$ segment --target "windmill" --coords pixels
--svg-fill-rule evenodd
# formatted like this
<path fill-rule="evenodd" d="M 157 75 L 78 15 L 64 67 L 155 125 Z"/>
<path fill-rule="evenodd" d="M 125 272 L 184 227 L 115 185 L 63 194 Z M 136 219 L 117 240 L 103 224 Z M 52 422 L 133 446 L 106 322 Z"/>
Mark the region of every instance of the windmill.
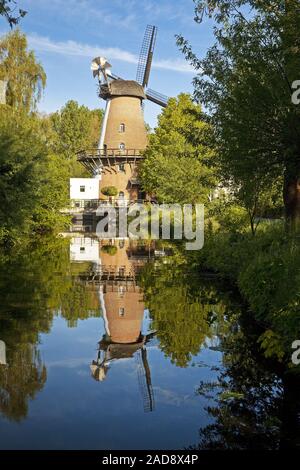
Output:
<path fill-rule="evenodd" d="M 123 343 L 116 343 L 112 342 L 108 335 L 104 335 L 99 344 L 96 360 L 93 360 L 90 366 L 92 376 L 96 381 L 101 382 L 105 380 L 111 365 L 113 362 L 124 359 L 135 359 L 135 367 L 137 372 L 138 384 L 143 404 L 143 408 L 145 413 L 154 411 L 155 407 L 154 393 L 152 385 L 151 374 L 150 368 L 147 356 L 147 349 L 146 345 L 156 336 L 156 331 L 145 335 L 140 335 L 136 342 L 127 344 Z"/>
<path fill-rule="evenodd" d="M 98 148 L 81 151 L 78 155 L 78 161 L 84 165 L 86 169 L 95 176 L 101 175 L 101 187 L 115 186 L 118 191 L 117 200 L 128 201 L 130 202 L 147 198 L 145 194 L 141 192 L 138 177 L 138 165 L 143 157 L 143 153 L 148 143 L 148 137 L 143 114 L 143 103 L 146 99 L 162 107 L 167 107 L 168 97 L 148 88 L 150 74 L 157 33 L 156 26 L 147 25 L 138 61 L 136 80 L 125 80 L 112 72 L 112 66 L 105 57 L 96 57 L 92 62 L 91 67 L 93 75 L 98 81 L 98 94 L 106 103 Z"/>

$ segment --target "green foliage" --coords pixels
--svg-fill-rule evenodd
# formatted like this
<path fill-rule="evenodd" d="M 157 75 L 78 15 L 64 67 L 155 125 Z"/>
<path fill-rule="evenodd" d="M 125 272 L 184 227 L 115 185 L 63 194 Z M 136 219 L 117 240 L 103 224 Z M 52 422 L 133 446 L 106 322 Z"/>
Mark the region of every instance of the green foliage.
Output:
<path fill-rule="evenodd" d="M 221 319 L 222 311 L 222 304 L 217 305 L 216 293 L 211 287 L 201 283 L 197 277 L 186 279 L 186 268 L 180 257 L 174 256 L 165 264 L 149 264 L 143 269 L 141 282 L 144 292 L 144 297 L 151 319 L 151 329 L 155 330 L 160 341 L 159 346 L 166 356 L 170 358 L 173 363 L 180 367 L 185 367 L 190 363 L 192 356 L 198 354 L 205 341 L 213 335 L 210 325 L 211 318 L 218 312 Z"/>
<path fill-rule="evenodd" d="M 97 141 L 103 113 L 102 110 L 90 110 L 74 101 L 69 101 L 62 110 L 50 116 L 41 115 L 33 112 L 46 82 L 46 76 L 42 67 L 36 60 L 33 52 L 27 50 L 27 40 L 25 35 L 17 29 L 0 39 L 0 80 L 8 80 L 7 97 L 7 104 L 0 107 L 0 218 L 1 225 L 0 242 L 6 244 L 15 242 L 34 233 L 57 232 L 64 229 L 68 223 L 68 219 L 59 212 L 68 205 L 69 176 L 81 176 L 86 173 L 77 161 L 76 152 L 83 148 L 95 146 Z"/>
<path fill-rule="evenodd" d="M 202 268 L 211 269 L 238 286 L 239 290 L 249 307 L 255 320 L 264 325 L 267 331 L 260 338 L 261 345 L 265 350 L 267 356 L 275 355 L 278 359 L 289 363 L 291 355 L 291 344 L 300 334 L 300 302 L 299 298 L 300 286 L 300 250 L 298 241 L 285 233 L 282 223 L 262 223 L 255 238 L 244 230 L 240 232 L 230 230 L 229 232 L 221 231 L 213 233 L 208 236 L 203 250 L 198 255 L 198 265 Z"/>
<path fill-rule="evenodd" d="M 288 403 L 287 394 L 291 392 L 291 388 L 284 385 L 280 376 L 275 373 L 271 363 L 258 353 L 255 338 L 257 333 L 249 323 L 238 322 L 230 303 L 227 308 L 226 316 L 228 320 L 228 326 L 226 334 L 221 337 L 219 348 L 222 353 L 222 367 L 218 368 L 214 382 L 201 381 L 197 393 L 204 399 L 209 399 L 207 410 L 210 417 L 209 423 L 199 430 L 200 442 L 197 448 L 201 450 L 247 450 L 278 449 L 284 437 L 286 421 L 292 415 L 288 413 L 282 413 L 282 409 L 290 407 L 291 413 L 295 403 Z M 297 408 L 300 402 L 297 398 Z"/>
<path fill-rule="evenodd" d="M 28 410 L 28 403 L 45 385 L 47 378 L 47 370 L 39 351 L 40 333 L 50 333 L 55 316 L 59 313 L 66 321 L 69 327 L 76 326 L 77 320 L 100 316 L 99 300 L 96 292 L 88 288 L 73 275 L 69 257 L 69 240 L 44 236 L 39 239 L 36 237 L 26 244 L 24 243 L 7 252 L 0 251 L 0 293 L 1 297 L 0 314 L 0 323 L 1 339 L 5 342 L 7 349 L 7 367 L 0 366 L 0 410 L 8 419 L 19 421 L 26 417 Z"/>
<path fill-rule="evenodd" d="M 101 189 L 101 193 L 106 196 L 113 197 L 117 196 L 118 194 L 118 189 L 114 186 L 106 186 Z"/>
<path fill-rule="evenodd" d="M 282 346 L 282 338 L 272 330 L 266 330 L 259 338 L 259 343 L 261 343 L 261 348 L 263 349 L 264 353 L 267 358 L 269 357 L 273 358 L 276 357 L 280 362 L 284 359 L 285 353 L 285 352 Z"/>
<path fill-rule="evenodd" d="M 97 147 L 103 114 L 103 111 L 99 109 L 91 110 L 85 106 L 79 105 L 76 101 L 72 100 L 67 102 L 63 108 L 50 116 L 50 120 L 56 135 L 55 149 L 57 153 L 63 155 L 65 159 L 69 161 L 70 167 L 70 174 L 74 177 L 84 176 L 84 169 L 77 161 L 76 152 L 86 149 Z"/>
<path fill-rule="evenodd" d="M 292 103 L 292 82 L 298 79 L 298 72 L 300 65 L 300 49 L 299 38 L 300 14 L 297 0 L 280 1 L 264 2 L 260 0 L 208 1 L 196 0 L 196 21 L 201 23 L 205 15 L 213 16 L 215 23 L 215 43 L 208 51 L 205 58 L 199 60 L 185 38 L 178 37 L 178 44 L 188 60 L 192 63 L 199 72 L 194 81 L 196 98 L 205 105 L 211 114 L 215 132 L 219 159 L 224 179 L 231 181 L 232 186 L 249 213 L 254 230 L 253 219 L 263 208 L 267 199 L 271 198 L 275 188 L 273 183 L 279 180 L 285 206 L 288 219 L 300 218 L 300 200 L 297 183 L 300 173 L 299 157 L 300 149 L 300 108 Z M 251 15 L 247 14 L 251 9 Z"/>
<path fill-rule="evenodd" d="M 101 251 L 105 253 L 111 255 L 109 256 L 114 256 L 117 252 L 118 250 L 116 246 L 114 245 L 104 245 L 101 247 Z"/>
<path fill-rule="evenodd" d="M 246 231 L 249 226 L 249 220 L 247 212 L 245 208 L 225 199 L 217 199 L 209 206 L 209 215 L 212 215 L 218 224 L 218 231 L 226 233 L 238 233 Z"/>
<path fill-rule="evenodd" d="M 213 160 L 214 154 L 212 140 L 212 131 L 210 126 L 204 119 L 200 106 L 195 105 L 188 94 L 182 94 L 175 98 L 171 99 L 158 119 L 158 126 L 150 137 L 150 143 L 145 153 L 145 158 L 141 165 L 140 176 L 144 190 L 156 197 L 159 202 L 172 203 L 184 203 L 203 202 L 208 200 L 209 193 L 216 183 L 213 168 Z"/>
<path fill-rule="evenodd" d="M 27 46 L 27 40 L 26 35 L 16 30 L 0 38 L 0 80 L 8 81 L 6 97 L 7 104 L 19 110 L 28 112 L 35 109 L 37 104 L 41 97 L 42 92 L 46 84 L 46 74 L 41 64 L 36 59 L 33 51 L 28 51 Z"/>
<path fill-rule="evenodd" d="M 2 229 L 2 240 L 6 241 L 9 235 L 11 239 L 20 239 L 34 231 L 43 232 L 56 230 L 63 227 L 66 221 L 59 213 L 59 209 L 66 205 L 68 199 L 67 190 L 67 170 L 66 165 L 58 156 L 51 153 L 42 135 L 39 119 L 35 116 L 28 116 L 8 106 L 1 106 L 0 111 L 0 219 Z"/>

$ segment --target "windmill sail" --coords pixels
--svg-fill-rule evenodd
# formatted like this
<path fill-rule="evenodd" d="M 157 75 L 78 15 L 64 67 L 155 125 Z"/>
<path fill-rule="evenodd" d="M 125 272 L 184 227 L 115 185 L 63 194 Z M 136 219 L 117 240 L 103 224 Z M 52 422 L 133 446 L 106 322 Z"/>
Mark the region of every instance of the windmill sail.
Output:
<path fill-rule="evenodd" d="M 152 387 L 150 370 L 147 358 L 147 352 L 145 348 L 143 348 L 138 350 L 137 354 L 135 356 L 137 363 L 138 378 L 139 386 L 143 401 L 144 412 L 152 412 L 155 407 L 153 390 Z"/>
<path fill-rule="evenodd" d="M 6 365 L 6 346 L 4 342 L 5 341 L 0 340 L 0 365 Z"/>
<path fill-rule="evenodd" d="M 144 87 L 147 87 L 148 84 L 154 49 L 156 39 L 157 31 L 157 27 L 151 25 L 147 25 L 140 53 L 137 71 L 136 80 L 138 83 Z"/>
<path fill-rule="evenodd" d="M 145 93 L 148 100 L 149 100 L 163 107 L 166 107 L 168 103 L 168 97 L 151 89 L 147 89 Z"/>

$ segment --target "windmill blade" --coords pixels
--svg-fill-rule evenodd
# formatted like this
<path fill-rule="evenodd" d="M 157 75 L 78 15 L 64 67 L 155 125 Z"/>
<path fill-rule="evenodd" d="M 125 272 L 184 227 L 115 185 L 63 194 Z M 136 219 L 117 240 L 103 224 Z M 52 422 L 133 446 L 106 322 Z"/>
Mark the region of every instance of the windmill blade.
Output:
<path fill-rule="evenodd" d="M 124 79 L 111 72 L 110 75 L 111 78 L 115 80 L 124 80 Z"/>
<path fill-rule="evenodd" d="M 144 412 L 151 412 L 154 410 L 155 406 L 154 396 L 151 378 L 151 373 L 149 365 L 147 358 L 147 352 L 146 347 L 138 350 L 135 356 L 136 364 L 137 364 L 138 380 L 139 386 L 143 401 Z"/>
<path fill-rule="evenodd" d="M 154 49 L 156 39 L 157 31 L 157 26 L 147 25 L 142 45 L 140 53 L 138 65 L 137 70 L 136 81 L 145 88 L 148 84 Z"/>
<path fill-rule="evenodd" d="M 167 106 L 169 98 L 167 96 L 157 92 L 151 89 L 147 89 L 147 91 L 145 92 L 147 99 L 165 108 Z"/>

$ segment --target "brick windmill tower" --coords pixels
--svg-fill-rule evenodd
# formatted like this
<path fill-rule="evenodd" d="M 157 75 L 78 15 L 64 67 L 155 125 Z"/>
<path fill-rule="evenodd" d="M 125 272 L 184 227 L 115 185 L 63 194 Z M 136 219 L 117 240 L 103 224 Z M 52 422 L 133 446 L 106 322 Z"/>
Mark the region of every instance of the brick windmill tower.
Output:
<path fill-rule="evenodd" d="M 101 199 L 112 200 L 112 196 L 119 203 L 125 203 L 143 199 L 145 195 L 141 192 L 138 177 L 138 166 L 148 142 L 143 113 L 143 101 L 147 99 L 163 107 L 167 106 L 168 97 L 147 88 L 148 84 L 157 32 L 157 27 L 148 25 L 144 37 L 138 63 L 136 80 L 125 80 L 112 73 L 110 64 L 104 57 L 98 57 L 93 60 L 91 67 L 94 77 L 97 77 L 99 85 L 99 97 L 106 101 L 106 105 L 98 148 L 80 152 L 77 159 L 95 176 L 100 178 Z"/>

